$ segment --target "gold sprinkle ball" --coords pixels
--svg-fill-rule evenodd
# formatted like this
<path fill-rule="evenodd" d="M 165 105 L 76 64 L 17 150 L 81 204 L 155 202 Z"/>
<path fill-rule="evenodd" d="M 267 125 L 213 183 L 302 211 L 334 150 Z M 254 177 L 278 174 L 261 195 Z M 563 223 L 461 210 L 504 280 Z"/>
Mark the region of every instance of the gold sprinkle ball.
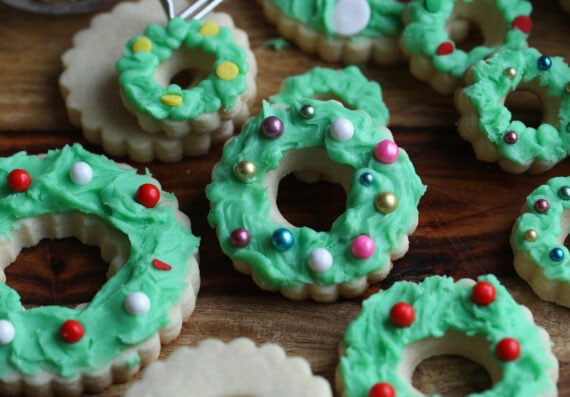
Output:
<path fill-rule="evenodd" d="M 396 208 L 398 203 L 396 197 L 393 193 L 389 192 L 381 192 L 376 198 L 374 204 L 376 209 L 380 212 L 386 214 L 393 212 Z"/>
<path fill-rule="evenodd" d="M 216 69 L 216 73 L 217 77 L 223 80 L 232 80 L 236 78 L 239 74 L 239 68 L 234 62 L 224 61 L 219 64 Z"/>
<path fill-rule="evenodd" d="M 150 52 L 152 49 L 152 42 L 146 37 L 142 36 L 135 41 L 132 47 L 132 51 L 135 53 L 142 52 L 140 51 Z"/>
<path fill-rule="evenodd" d="M 243 160 L 236 165 L 234 169 L 234 173 L 237 178 L 242 182 L 247 183 L 252 181 L 256 174 L 256 165 L 251 161 L 247 160 Z"/>
<path fill-rule="evenodd" d="M 505 74 L 509 79 L 513 79 L 515 78 L 517 74 L 517 70 L 516 69 L 512 67 L 509 67 L 505 69 Z"/>
<path fill-rule="evenodd" d="M 534 242 L 538 239 L 538 234 L 536 230 L 532 229 L 528 229 L 530 230 L 525 231 L 524 236 L 525 241 Z"/>
<path fill-rule="evenodd" d="M 202 36 L 211 36 L 216 35 L 218 34 L 220 30 L 218 25 L 214 23 L 210 22 L 206 22 L 200 27 L 199 32 Z"/>
<path fill-rule="evenodd" d="M 175 94 L 166 94 L 162 96 L 161 97 L 161 101 L 164 105 L 173 107 L 178 106 L 183 103 L 183 97 L 179 95 Z"/>

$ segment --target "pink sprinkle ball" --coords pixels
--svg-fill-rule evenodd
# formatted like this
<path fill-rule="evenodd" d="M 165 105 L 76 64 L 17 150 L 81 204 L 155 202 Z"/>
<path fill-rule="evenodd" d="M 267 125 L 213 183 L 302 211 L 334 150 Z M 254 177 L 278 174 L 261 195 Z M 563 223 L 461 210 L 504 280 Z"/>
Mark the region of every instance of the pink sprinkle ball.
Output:
<path fill-rule="evenodd" d="M 399 149 L 396 143 L 390 140 L 383 140 L 375 146 L 374 151 L 374 156 L 376 160 L 382 163 L 386 164 L 390 164 L 394 163 L 397 159 L 399 154 Z"/>
<path fill-rule="evenodd" d="M 360 235 L 355 238 L 352 244 L 351 249 L 352 254 L 357 258 L 362 259 L 367 259 L 373 255 L 375 248 L 375 244 L 374 240 L 369 237 L 365 235 Z"/>

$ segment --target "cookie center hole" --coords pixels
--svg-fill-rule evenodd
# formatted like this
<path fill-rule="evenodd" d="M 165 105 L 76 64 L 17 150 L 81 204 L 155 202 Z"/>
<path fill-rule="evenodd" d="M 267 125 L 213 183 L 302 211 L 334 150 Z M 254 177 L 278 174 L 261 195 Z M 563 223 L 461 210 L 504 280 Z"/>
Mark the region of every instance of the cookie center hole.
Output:
<path fill-rule="evenodd" d="M 52 214 L 20 221 L 20 228 L 12 233 L 13 239 L 0 243 L 0 257 L 4 260 L 0 264 L 5 270 L 6 284 L 19 294 L 23 305 L 27 308 L 50 305 L 74 307 L 79 304 L 89 302 L 99 290 L 109 277 L 116 273 L 125 262 L 129 254 L 128 237 L 98 218 L 72 213 Z"/>
<path fill-rule="evenodd" d="M 476 336 L 469 336 L 453 331 L 448 331 L 442 338 L 430 338 L 416 342 L 406 347 L 403 352 L 399 370 L 417 390 L 426 395 L 438 394 L 447 397 L 465 396 L 474 393 L 482 392 L 491 388 L 502 376 L 502 372 L 492 355 L 490 344 L 484 337 Z"/>
<path fill-rule="evenodd" d="M 211 74 L 216 60 L 215 56 L 199 49 L 191 49 L 184 46 L 173 52 L 171 59 L 162 62 L 157 68 L 154 77 L 161 86 L 166 87 L 171 84 L 176 84 L 185 89 L 189 89 L 197 85 Z"/>
<path fill-rule="evenodd" d="M 273 222 L 289 226 L 299 227 L 305 226 L 317 231 L 329 231 L 333 222 L 345 211 L 346 196 L 354 170 L 347 166 L 331 161 L 324 150 L 312 148 L 293 151 L 286 154 L 281 161 L 278 168 L 267 173 L 266 178 L 270 202 L 272 209 L 270 216 Z"/>
<path fill-rule="evenodd" d="M 543 119 L 543 115 L 542 106 L 538 95 L 530 91 L 524 90 L 518 90 L 510 93 L 506 98 L 505 105 L 511 113 L 511 120 L 517 120 L 523 122 L 527 127 L 537 128 L 541 123 Z"/>
<path fill-rule="evenodd" d="M 562 102 L 562 97 L 558 97 L 549 95 L 547 85 L 543 86 L 538 83 L 538 78 L 527 82 L 520 82 L 517 87 L 516 91 L 511 92 L 503 99 L 503 103 L 511 113 L 511 120 L 518 120 L 524 123 L 528 127 L 536 128 L 544 123 L 549 124 L 558 129 L 560 125 L 559 112 Z"/>
<path fill-rule="evenodd" d="M 457 48 L 467 52 L 478 46 L 495 47 L 502 44 L 508 28 L 501 13 L 494 2 L 483 0 L 475 0 L 471 2 L 455 2 L 450 16 L 446 22 L 446 29 L 451 40 L 455 42 Z"/>
<path fill-rule="evenodd" d="M 417 366 L 413 374 L 412 381 L 413 386 L 426 395 L 439 395 L 443 397 L 460 397 L 469 395 L 473 393 L 480 393 L 490 388 L 492 384 L 490 377 L 486 370 L 479 364 L 466 358 L 454 355 L 441 355 L 424 360 Z"/>

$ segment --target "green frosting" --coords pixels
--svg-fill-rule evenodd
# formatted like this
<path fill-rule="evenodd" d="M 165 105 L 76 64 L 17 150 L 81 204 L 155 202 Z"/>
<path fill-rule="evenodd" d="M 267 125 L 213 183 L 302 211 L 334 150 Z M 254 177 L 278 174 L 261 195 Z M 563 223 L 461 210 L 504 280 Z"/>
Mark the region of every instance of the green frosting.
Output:
<path fill-rule="evenodd" d="M 468 53 L 456 47 L 452 53 L 444 55 L 437 55 L 438 47 L 443 43 L 452 41 L 445 24 L 452 17 L 455 3 L 476 3 L 472 0 L 441 0 L 437 1 L 419 0 L 410 3 L 407 9 L 410 22 L 405 26 L 402 36 L 402 41 L 405 48 L 413 54 L 422 54 L 431 59 L 432 65 L 439 72 L 449 74 L 457 79 L 461 78 L 467 68 L 497 50 L 497 46 L 501 48 L 517 49 L 526 47 L 528 34 L 513 26 L 515 18 L 529 16 L 532 10 L 532 4 L 526 0 L 498 0 L 493 3 L 502 16 L 506 33 L 503 41 L 498 46 L 481 45 L 474 47 Z M 502 29 L 497 26 L 493 29 Z"/>
<path fill-rule="evenodd" d="M 43 306 L 25 310 L 16 291 L 0 282 L 0 319 L 9 321 L 15 327 L 15 338 L 8 344 L 0 345 L 0 379 L 7 380 L 17 373 L 32 376 L 44 371 L 67 378 L 73 378 L 82 373 L 94 372 L 107 367 L 111 361 L 127 349 L 142 342 L 169 324 L 168 312 L 172 305 L 180 301 L 187 282 L 189 257 L 197 251 L 199 241 L 188 228 L 175 219 L 176 197 L 162 191 L 160 201 L 154 208 L 147 208 L 135 201 L 135 194 L 141 184 L 154 182 L 150 174 L 139 175 L 136 169 L 127 169 L 104 157 L 90 153 L 77 144 L 63 149 L 49 151 L 44 158 L 21 152 L 0 161 L 0 209 L 0 233 L 3 240 L 12 238 L 11 231 L 19 228 L 18 221 L 24 218 L 40 216 L 44 214 L 78 212 L 99 218 L 126 235 L 130 242 L 130 254 L 127 261 L 116 274 L 106 282 L 86 308 L 78 309 L 56 306 Z M 79 320 L 85 331 L 84 337 L 75 343 L 67 343 L 60 338 L 58 329 L 68 319 Z M 133 315 L 124 308 L 126 296 L 135 292 L 143 292 L 150 300 L 150 309 L 145 314 Z M 25 169 L 33 180 L 27 191 L 15 193 L 7 186 L 7 175 L 14 169 Z M 94 172 L 90 182 L 84 185 L 73 184 L 69 174 L 71 166 L 78 162 L 87 162 Z M 159 270 L 152 265 L 155 258 L 172 266 L 171 271 Z M 128 362 L 136 363 L 139 358 L 131 357 Z"/>
<path fill-rule="evenodd" d="M 516 303 L 493 275 L 479 277 L 478 281 L 487 281 L 496 288 L 496 300 L 486 306 L 476 305 L 471 298 L 472 288 L 461 282 L 455 284 L 452 278 L 435 276 L 426 278 L 421 284 L 409 282 L 398 282 L 387 290 L 380 291 L 363 302 L 361 313 L 347 328 L 343 343 L 346 348 L 346 355 L 340 359 L 340 370 L 346 395 L 353 397 L 367 397 L 372 386 L 379 382 L 389 382 L 395 389 L 398 397 L 419 395 L 408 380 L 401 376 L 398 371 L 403 349 L 413 343 L 428 338 L 441 338 L 449 331 L 455 331 L 468 336 L 483 336 L 489 343 L 490 353 L 503 375 L 490 389 L 480 393 L 469 394 L 470 397 L 513 396 L 537 396 L 547 392 L 556 393 L 556 384 L 547 373 L 558 367 L 555 359 L 545 346 L 538 327 L 528 319 L 522 307 Z M 401 300 L 413 306 L 416 318 L 409 327 L 397 327 L 391 323 L 389 313 L 393 305 Z M 494 350 L 498 342 L 505 337 L 515 338 L 521 346 L 520 356 L 515 361 L 502 361 L 496 357 Z"/>
<path fill-rule="evenodd" d="M 150 24 L 143 35 L 139 35 L 128 41 L 125 50 L 125 55 L 116 63 L 120 85 L 125 98 L 140 111 L 146 113 L 159 120 L 170 118 L 174 120 L 185 120 L 197 118 L 200 114 L 215 112 L 222 108 L 229 110 L 234 106 L 237 97 L 245 91 L 248 68 L 245 50 L 236 44 L 230 30 L 221 26 L 216 34 L 201 34 L 200 29 L 206 22 L 199 20 L 186 21 L 180 18 L 172 18 L 166 27 L 156 24 Z M 174 51 L 180 50 L 183 46 L 189 49 L 198 49 L 210 55 L 215 59 L 211 73 L 191 88 L 184 89 L 175 83 L 164 87 L 155 80 L 154 76 L 159 64 L 171 58 Z M 229 80 L 221 79 L 215 72 L 222 62 L 230 62 L 237 66 L 238 72 L 237 76 Z M 165 95 L 182 96 L 182 103 L 176 106 L 164 104 L 160 99 Z M 149 40 L 151 44 L 150 50 L 133 51 L 133 45 L 143 37 Z"/>
<path fill-rule="evenodd" d="M 496 145 L 501 156 L 517 164 L 527 164 L 537 159 L 553 164 L 567 157 L 570 150 L 570 90 L 568 85 L 570 81 L 570 68 L 561 57 L 551 57 L 552 66 L 546 70 L 542 70 L 537 66 L 541 55 L 534 47 L 518 50 L 505 50 L 497 53 L 488 59 L 480 61 L 473 67 L 474 83 L 463 90 L 464 94 L 468 97 L 480 116 L 479 128 L 484 137 Z M 548 120 L 544 120 L 537 128 L 527 126 L 521 121 L 512 119 L 511 113 L 501 100 L 516 89 L 523 90 L 531 83 L 540 87 L 538 94 L 545 107 L 543 113 L 551 115 Z M 516 142 L 505 140 L 505 133 L 514 132 L 517 137 Z M 513 79 L 504 72 L 508 68 L 514 68 L 517 73 Z M 559 109 L 546 109 L 546 107 L 560 103 Z"/>
<path fill-rule="evenodd" d="M 322 33 L 330 37 L 334 37 L 335 33 L 332 27 L 332 21 L 337 0 L 269 0 L 272 4 L 280 9 L 283 14 L 292 19 L 305 24 L 312 29 Z M 351 37 L 354 39 L 361 37 L 369 37 L 396 36 L 402 31 L 401 13 L 406 5 L 405 2 L 394 0 L 367 0 L 370 6 L 371 12 L 370 20 L 365 28 L 357 34 Z"/>
<path fill-rule="evenodd" d="M 349 66 L 342 70 L 335 70 L 327 68 L 316 67 L 303 74 L 289 77 L 284 82 L 278 95 L 270 97 L 272 103 L 290 104 L 301 98 L 332 99 L 339 100 L 346 107 L 365 111 L 372 117 L 374 125 L 381 126 L 387 125 L 389 114 L 388 110 L 383 100 L 380 84 L 368 80 L 356 66 Z"/>
<path fill-rule="evenodd" d="M 570 253 L 564 243 L 565 235 L 562 228 L 561 219 L 564 212 L 570 209 L 570 197 L 565 191 L 570 188 L 570 177 L 557 177 L 548 180 L 546 184 L 539 187 L 530 194 L 526 200 L 528 211 L 524 213 L 517 219 L 516 226 L 513 232 L 512 239 L 513 249 L 528 253 L 535 265 L 541 268 L 547 279 L 555 280 L 570 283 Z M 537 211 L 534 204 L 541 199 L 548 201 L 548 208 L 545 213 Z M 525 233 L 530 230 L 534 230 L 537 234 L 537 240 L 525 238 Z M 552 250 L 561 250 L 562 257 L 551 256 Z"/>
<path fill-rule="evenodd" d="M 258 282 L 270 289 L 284 289 L 298 287 L 305 284 L 330 285 L 351 281 L 369 273 L 389 266 L 389 255 L 411 229 L 418 216 L 417 205 L 425 190 L 406 152 L 400 148 L 397 160 L 390 164 L 380 163 L 373 155 L 375 145 L 384 140 L 392 140 L 388 130 L 374 127 L 367 113 L 347 109 L 335 101 L 301 99 L 286 107 L 281 104 L 270 105 L 265 102 L 260 114 L 247 122 L 240 134 L 226 144 L 220 162 L 213 168 L 212 183 L 205 189 L 212 208 L 208 218 L 211 225 L 216 228 L 222 250 L 234 260 L 250 264 Z M 353 172 L 345 186 L 347 193 L 346 211 L 333 222 L 330 232 L 319 232 L 304 226 L 289 228 L 295 240 L 292 247 L 281 252 L 272 246 L 272 233 L 284 225 L 270 219 L 270 205 L 266 180 L 267 173 L 278 168 L 283 157 L 294 152 L 310 148 L 323 150 L 332 162 L 348 166 Z M 307 265 L 309 253 L 318 247 L 329 251 L 333 260 L 332 267 L 324 272 L 315 272 Z M 359 235 L 369 236 L 375 243 L 375 250 L 368 259 L 357 259 L 351 252 L 351 243 Z M 335 140 L 330 133 L 331 123 L 340 118 L 349 119 L 355 131 L 351 139 L 344 141 Z M 279 118 L 284 124 L 283 134 L 275 139 L 265 137 L 261 131 L 262 121 L 271 116 Z M 251 181 L 242 182 L 234 174 L 234 166 L 245 159 L 254 162 L 258 170 Z M 375 206 L 375 199 L 382 192 L 392 192 L 399 202 L 392 213 L 380 213 Z M 236 248 L 230 241 L 231 232 L 239 228 L 245 228 L 250 234 L 249 245 Z M 303 118 L 301 109 L 306 105 L 314 107 L 314 118 Z M 369 186 L 361 183 L 360 178 L 363 173 L 371 174 L 373 181 Z"/>

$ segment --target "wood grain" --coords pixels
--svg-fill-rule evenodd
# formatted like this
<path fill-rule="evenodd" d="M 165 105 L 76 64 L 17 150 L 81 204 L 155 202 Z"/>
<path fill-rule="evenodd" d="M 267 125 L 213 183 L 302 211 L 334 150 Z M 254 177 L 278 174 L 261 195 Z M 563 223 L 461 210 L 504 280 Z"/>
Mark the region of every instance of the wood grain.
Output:
<path fill-rule="evenodd" d="M 398 142 L 409 154 L 428 191 L 420 203 L 420 223 L 406 256 L 398 261 L 387 279 L 369 289 L 368 295 L 399 280 L 420 280 L 433 274 L 472 278 L 485 273 L 496 273 L 518 301 L 533 311 L 537 323 L 548 330 L 554 343 L 554 351 L 560 362 L 559 396 L 570 396 L 570 337 L 567 332 L 570 310 L 539 300 L 514 272 L 508 238 L 513 223 L 527 194 L 553 176 L 570 175 L 570 163 L 566 160 L 542 175 L 512 175 L 504 173 L 496 165 L 477 162 L 470 146 L 459 137 L 455 125 L 458 117 L 451 98 L 439 95 L 410 75 L 405 64 L 387 67 L 365 66 L 365 74 L 382 85 L 384 98 L 391 114 L 389 126 Z M 201 237 L 201 267 L 202 285 L 195 313 L 176 342 L 163 348 L 163 358 L 179 345 L 191 345 L 208 336 L 226 340 L 245 335 L 259 343 L 274 342 L 283 345 L 289 354 L 304 356 L 309 360 L 314 371 L 332 381 L 337 359 L 337 348 L 347 324 L 359 313 L 360 299 L 344 300 L 327 305 L 310 302 L 294 303 L 278 295 L 260 291 L 249 278 L 236 272 L 219 248 L 215 235 L 205 220 L 209 205 L 204 193 L 213 166 L 222 153 L 218 145 L 205 157 L 183 160 L 175 164 L 131 164 L 140 169 L 148 167 L 165 188 L 178 196 L 182 210 L 192 219 L 194 233 Z M 29 14 L 0 5 L 0 105 L 0 155 L 8 156 L 22 149 L 36 154 L 73 142 L 80 142 L 94 152 L 101 153 L 101 148 L 85 142 L 80 131 L 69 124 L 57 82 L 61 69 L 60 56 L 68 48 L 75 33 L 88 26 L 90 15 L 53 17 Z M 8 284 L 18 291 L 26 305 L 74 304 L 89 300 L 104 282 L 106 266 L 95 247 L 86 247 L 73 239 L 45 241 L 32 248 L 25 249 L 7 271 Z M 254 0 L 227 0 L 219 9 L 233 14 L 237 26 L 247 31 L 259 65 L 258 92 L 252 111 L 257 114 L 262 99 L 276 93 L 284 78 L 324 63 L 291 47 L 277 52 L 262 45 L 265 40 L 279 36 L 265 20 Z M 288 219 L 324 230 L 344 208 L 344 194 L 338 186 L 324 183 L 309 187 L 288 178 L 280 184 L 279 206 Z M 414 377 L 414 383 L 425 392 L 456 396 L 487 387 L 489 381 L 485 372 L 475 363 L 452 357 L 442 357 L 422 363 Z M 570 61 L 570 17 L 561 12 L 557 1 L 537 1 L 533 12 L 534 28 L 529 43 L 548 55 L 559 55 Z M 509 106 L 516 114 L 536 121 L 542 111 L 533 97 L 518 96 L 510 100 Z M 103 396 L 120 396 L 129 384 L 112 386 Z"/>

